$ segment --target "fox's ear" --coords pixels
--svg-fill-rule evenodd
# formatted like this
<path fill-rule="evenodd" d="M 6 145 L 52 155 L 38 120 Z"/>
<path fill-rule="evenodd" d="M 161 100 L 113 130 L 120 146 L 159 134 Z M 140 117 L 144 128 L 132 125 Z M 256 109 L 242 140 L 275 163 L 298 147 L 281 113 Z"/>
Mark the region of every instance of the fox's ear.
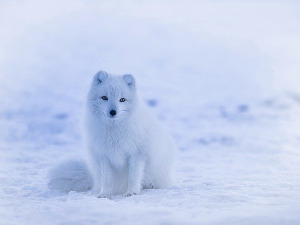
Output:
<path fill-rule="evenodd" d="M 123 80 L 130 86 L 135 86 L 135 79 L 133 75 L 129 74 L 125 74 L 124 76 L 123 74 Z"/>
<path fill-rule="evenodd" d="M 97 73 L 94 78 L 97 83 L 99 83 L 99 84 L 103 82 L 108 76 L 108 73 L 104 71 L 101 71 L 97 72 Z"/>

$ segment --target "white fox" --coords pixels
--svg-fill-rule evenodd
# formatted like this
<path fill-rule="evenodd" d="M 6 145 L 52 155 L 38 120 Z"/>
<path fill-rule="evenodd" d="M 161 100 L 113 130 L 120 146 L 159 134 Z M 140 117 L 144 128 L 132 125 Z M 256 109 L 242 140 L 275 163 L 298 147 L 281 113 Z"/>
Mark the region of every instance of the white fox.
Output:
<path fill-rule="evenodd" d="M 86 135 L 88 159 L 86 163 L 83 161 L 70 161 L 60 165 L 50 172 L 50 180 L 49 185 L 51 188 L 63 191 L 86 191 L 91 189 L 95 193 L 101 198 L 109 198 L 114 195 L 124 194 L 128 196 L 139 194 L 141 189 L 152 188 L 166 188 L 173 184 L 174 163 L 176 148 L 172 140 L 160 127 L 157 121 L 149 115 L 140 101 L 137 95 L 135 78 L 129 74 L 121 76 L 111 75 L 103 71 L 99 71 L 94 77 L 88 94 L 86 116 Z"/>

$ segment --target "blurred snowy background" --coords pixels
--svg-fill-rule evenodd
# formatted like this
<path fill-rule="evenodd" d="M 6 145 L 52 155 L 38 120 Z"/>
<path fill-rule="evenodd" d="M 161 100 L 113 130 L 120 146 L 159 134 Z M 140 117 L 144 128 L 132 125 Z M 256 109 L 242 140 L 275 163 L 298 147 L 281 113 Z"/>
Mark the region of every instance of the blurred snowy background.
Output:
<path fill-rule="evenodd" d="M 254 0 L 250 1 L 230 0 L 143 1 L 127 0 L 100 1 L 66 0 L 39 1 L 35 0 L 0 0 L 0 224 L 200 224 L 300 224 L 300 88 L 300 2 L 295 0 Z M 179 148 L 176 185 L 168 190 L 144 190 L 141 195 L 123 199 L 118 197 L 114 200 L 98 199 L 88 193 L 55 193 L 47 188 L 47 171 L 59 161 L 68 158 L 79 157 L 83 148 L 82 143 L 81 124 L 85 98 L 91 78 L 99 69 L 118 74 L 131 73 L 136 76 L 140 94 L 153 113 L 173 136 Z"/>

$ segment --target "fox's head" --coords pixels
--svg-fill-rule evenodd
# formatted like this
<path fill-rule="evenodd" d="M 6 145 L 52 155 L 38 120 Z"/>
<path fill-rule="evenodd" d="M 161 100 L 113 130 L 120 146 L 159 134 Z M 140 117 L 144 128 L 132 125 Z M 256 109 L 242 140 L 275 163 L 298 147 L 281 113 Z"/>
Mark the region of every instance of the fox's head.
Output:
<path fill-rule="evenodd" d="M 131 74 L 127 74 L 119 76 L 111 75 L 104 71 L 99 71 L 93 78 L 90 90 L 88 97 L 88 106 L 92 111 L 93 114 L 102 118 L 109 120 L 114 120 L 116 121 L 121 120 L 130 115 L 133 111 L 135 106 L 136 98 L 136 89 L 135 78 Z"/>

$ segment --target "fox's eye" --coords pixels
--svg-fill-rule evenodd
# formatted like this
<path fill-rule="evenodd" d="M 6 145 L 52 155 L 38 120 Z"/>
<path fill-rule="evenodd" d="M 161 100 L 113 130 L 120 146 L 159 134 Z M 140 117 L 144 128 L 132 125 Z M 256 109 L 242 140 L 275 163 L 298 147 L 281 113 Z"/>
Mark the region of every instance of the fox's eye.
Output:
<path fill-rule="evenodd" d="M 105 96 L 100 97 L 104 100 L 108 100 L 109 99 Z"/>
<path fill-rule="evenodd" d="M 125 98 L 121 98 L 120 101 L 121 102 L 125 102 Z"/>

